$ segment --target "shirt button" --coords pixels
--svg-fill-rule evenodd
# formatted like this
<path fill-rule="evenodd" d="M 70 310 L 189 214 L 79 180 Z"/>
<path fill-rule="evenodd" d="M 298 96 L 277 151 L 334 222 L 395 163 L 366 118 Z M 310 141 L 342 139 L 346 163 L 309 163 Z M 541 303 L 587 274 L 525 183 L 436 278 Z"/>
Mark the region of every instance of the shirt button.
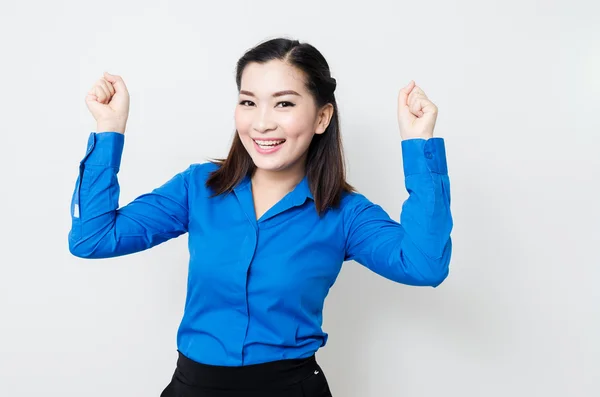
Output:
<path fill-rule="evenodd" d="M 430 152 L 425 152 L 425 156 L 427 159 L 431 159 L 433 158 L 433 154 Z"/>

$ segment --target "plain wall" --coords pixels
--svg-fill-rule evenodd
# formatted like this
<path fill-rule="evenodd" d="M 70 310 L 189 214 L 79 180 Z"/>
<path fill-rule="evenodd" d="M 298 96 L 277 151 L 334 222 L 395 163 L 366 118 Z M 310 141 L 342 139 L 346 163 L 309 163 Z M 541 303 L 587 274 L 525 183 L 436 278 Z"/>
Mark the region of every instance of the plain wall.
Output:
<path fill-rule="evenodd" d="M 600 294 L 596 285 L 600 272 L 599 148 L 600 144 L 600 50 L 599 5 L 593 1 L 388 1 L 197 2 L 187 1 L 85 2 L 73 1 L 5 2 L 0 7 L 0 78 L 2 217 L 0 260 L 0 396 L 157 396 L 171 379 L 176 357 L 175 339 L 184 303 L 187 268 L 187 235 L 144 252 L 107 260 L 81 260 L 69 254 L 67 240 L 70 223 L 69 205 L 79 165 L 95 123 L 84 102 L 85 94 L 105 70 L 123 76 L 131 94 L 131 108 L 120 175 L 122 205 L 158 186 L 191 163 L 226 155 L 232 136 L 235 101 L 234 66 L 245 50 L 266 39 L 281 35 L 311 42 L 324 53 L 338 82 L 337 92 L 350 182 L 397 220 L 406 197 L 396 113 L 398 90 L 413 78 L 440 109 L 435 134 L 445 138 L 451 182 L 454 246 L 450 276 L 438 289 L 410 287 L 387 281 L 354 262 L 346 263 L 326 302 L 324 329 L 331 339 L 317 354 L 336 397 L 393 396 L 600 396 Z"/>

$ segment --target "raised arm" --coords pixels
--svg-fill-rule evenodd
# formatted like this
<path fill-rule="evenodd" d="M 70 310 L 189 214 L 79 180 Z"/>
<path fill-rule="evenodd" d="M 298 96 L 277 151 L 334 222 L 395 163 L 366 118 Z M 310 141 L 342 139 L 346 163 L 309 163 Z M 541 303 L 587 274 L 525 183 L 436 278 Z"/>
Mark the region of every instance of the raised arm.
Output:
<path fill-rule="evenodd" d="M 117 176 L 119 170 L 124 144 L 124 135 L 129 109 L 129 93 L 121 77 L 105 73 L 103 77 L 96 82 L 86 97 L 86 105 L 98 123 L 97 131 L 90 134 L 86 153 L 80 164 L 71 203 L 72 226 L 68 236 L 69 250 L 75 256 L 86 258 L 103 258 L 129 254 L 147 249 L 186 232 L 188 225 L 188 185 L 192 167 L 176 175 L 171 179 L 151 192 L 140 196 L 126 206 L 119 208 L 119 197 L 120 189 Z"/>
<path fill-rule="evenodd" d="M 144 250 L 187 232 L 188 222 L 188 197 L 187 193 L 191 167 L 175 176 L 161 186 L 141 196 L 119 209 L 119 197 L 120 189 L 117 176 L 123 147 L 124 135 L 116 132 L 103 132 L 90 134 L 87 154 L 81 162 L 71 204 L 72 225 L 68 238 L 70 252 L 76 256 L 86 258 L 103 258 L 124 255 Z"/>
<path fill-rule="evenodd" d="M 346 222 L 346 260 L 355 260 L 388 279 L 410 285 L 437 286 L 448 276 L 452 248 L 451 233 L 453 222 L 450 209 L 450 187 L 444 139 L 432 137 L 438 110 L 421 89 L 412 81 L 398 93 L 398 120 L 402 139 L 403 167 L 406 189 L 410 195 L 403 205 L 399 223 L 391 219 L 381 207 L 372 203 L 363 196 L 358 195 L 350 207 Z"/>
<path fill-rule="evenodd" d="M 442 138 L 432 138 L 428 140 L 420 139 L 402 141 L 405 183 L 409 196 L 403 205 L 399 222 L 392 220 L 380 206 L 372 203 L 363 196 L 356 197 L 347 218 L 347 231 L 346 260 L 354 260 L 386 278 L 403 284 L 421 286 L 438 286 L 448 275 L 452 244 L 450 235 L 453 224 L 450 208 L 450 186 L 447 171 L 444 142 Z"/>

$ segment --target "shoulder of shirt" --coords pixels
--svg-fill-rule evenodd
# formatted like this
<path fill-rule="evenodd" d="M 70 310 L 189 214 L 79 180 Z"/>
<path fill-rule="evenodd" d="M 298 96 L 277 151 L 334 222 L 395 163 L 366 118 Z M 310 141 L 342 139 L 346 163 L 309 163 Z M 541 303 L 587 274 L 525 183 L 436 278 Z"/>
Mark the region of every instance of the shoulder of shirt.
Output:
<path fill-rule="evenodd" d="M 361 193 L 354 191 L 350 192 L 343 192 L 340 203 L 340 210 L 347 213 L 353 213 L 355 210 L 363 208 L 374 205 L 366 196 Z"/>
<path fill-rule="evenodd" d="M 345 233 L 349 233 L 351 229 L 351 226 L 356 218 L 366 210 L 379 206 L 370 200 L 363 194 L 355 191 L 350 192 L 343 192 L 339 208 L 338 210 L 343 222 Z"/>
<path fill-rule="evenodd" d="M 181 173 L 182 175 L 186 176 L 187 181 L 191 184 L 196 186 L 200 185 L 204 186 L 211 173 L 218 169 L 219 167 L 218 165 L 211 162 L 204 162 L 202 163 L 194 163 L 190 164 L 186 170 Z"/>
<path fill-rule="evenodd" d="M 218 169 L 220 167 L 216 164 L 211 162 L 205 162 L 201 163 L 191 163 L 188 169 L 191 173 L 198 174 L 206 174 L 208 177 L 208 174 Z"/>

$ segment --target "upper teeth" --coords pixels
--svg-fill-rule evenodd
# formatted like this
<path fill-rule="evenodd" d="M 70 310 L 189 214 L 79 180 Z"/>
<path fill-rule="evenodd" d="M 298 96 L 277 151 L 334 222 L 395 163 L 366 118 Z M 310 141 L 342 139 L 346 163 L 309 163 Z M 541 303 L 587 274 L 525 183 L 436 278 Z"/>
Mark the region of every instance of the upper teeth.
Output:
<path fill-rule="evenodd" d="M 267 141 L 255 140 L 256 143 L 262 146 L 272 146 L 277 145 L 284 142 L 285 140 L 274 141 L 272 140 Z"/>

